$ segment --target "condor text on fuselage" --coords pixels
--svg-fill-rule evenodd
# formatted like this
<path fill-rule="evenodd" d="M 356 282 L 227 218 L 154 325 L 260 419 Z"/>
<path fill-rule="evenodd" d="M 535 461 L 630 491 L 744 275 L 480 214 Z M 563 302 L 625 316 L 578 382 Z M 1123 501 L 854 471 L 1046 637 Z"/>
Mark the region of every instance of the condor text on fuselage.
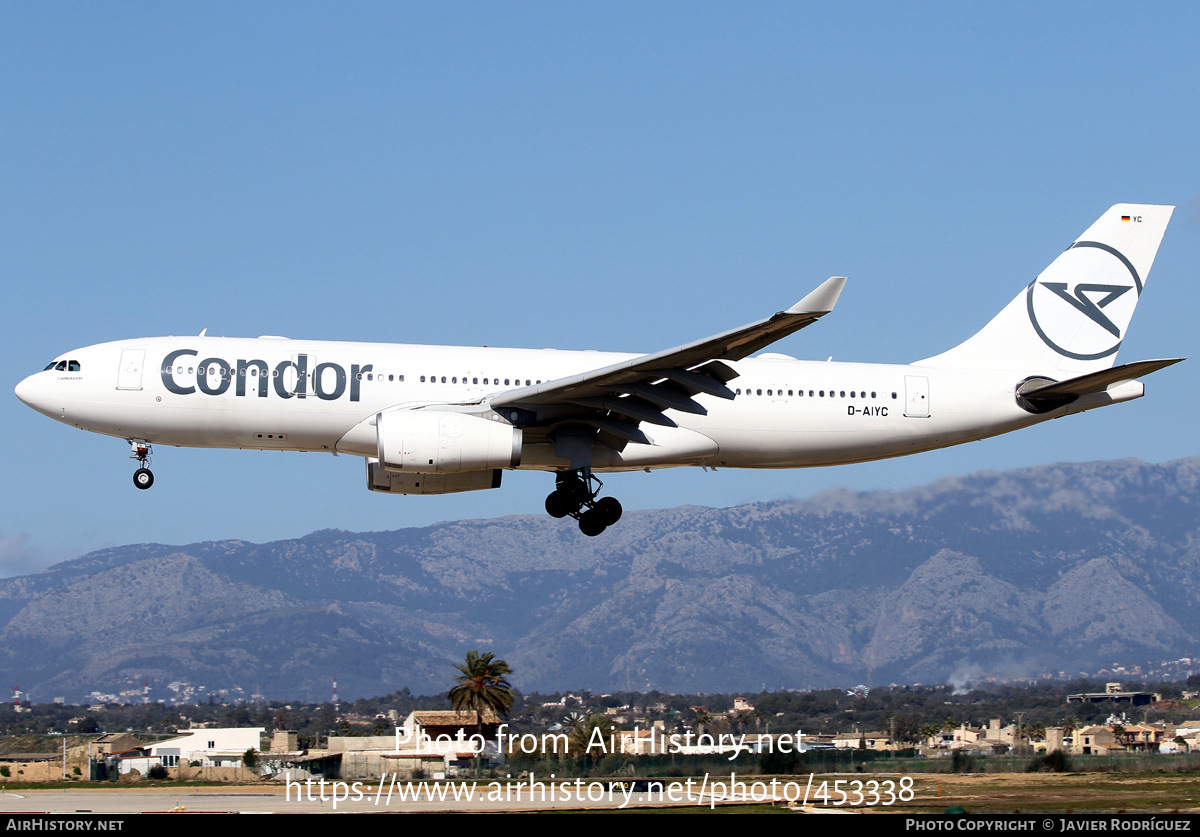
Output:
<path fill-rule="evenodd" d="M 178 395 L 190 395 L 197 392 L 211 396 L 223 396 L 233 387 L 235 397 L 247 396 L 247 381 L 250 381 L 250 395 L 266 398 L 271 389 L 281 399 L 308 397 L 309 359 L 305 353 L 298 353 L 295 360 L 279 361 L 272 370 L 262 359 L 238 359 L 234 365 L 219 357 L 209 357 L 185 368 L 181 361 L 200 355 L 196 349 L 178 349 L 167 354 L 161 373 L 162 383 L 168 392 Z M 359 401 L 362 376 L 372 374 L 373 364 L 351 364 L 349 372 L 339 364 L 326 362 L 314 365 L 311 376 L 312 395 L 323 400 L 336 400 L 346 395 L 348 389 L 350 401 Z M 208 379 L 213 368 L 218 379 L 215 385 Z M 192 383 L 181 385 L 176 376 Z"/>

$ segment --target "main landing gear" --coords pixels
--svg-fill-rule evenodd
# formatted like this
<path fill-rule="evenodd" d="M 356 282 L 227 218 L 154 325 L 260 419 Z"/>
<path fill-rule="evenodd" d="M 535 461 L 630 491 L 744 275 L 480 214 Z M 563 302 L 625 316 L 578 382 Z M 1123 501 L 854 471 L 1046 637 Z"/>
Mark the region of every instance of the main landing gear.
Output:
<path fill-rule="evenodd" d="M 602 533 L 607 527 L 616 523 L 622 515 L 622 506 L 614 497 L 595 498 L 604 484 L 592 474 L 590 467 L 556 474 L 556 489 L 547 496 L 545 506 L 547 513 L 556 518 L 570 516 L 578 520 L 580 530 L 585 536 L 593 537 Z"/>
<path fill-rule="evenodd" d="M 143 490 L 148 489 L 153 485 L 154 477 L 148 466 L 153 449 L 148 443 L 138 440 L 130 440 L 131 450 L 130 458 L 138 460 L 140 467 L 134 472 L 133 481 L 136 487 Z"/>

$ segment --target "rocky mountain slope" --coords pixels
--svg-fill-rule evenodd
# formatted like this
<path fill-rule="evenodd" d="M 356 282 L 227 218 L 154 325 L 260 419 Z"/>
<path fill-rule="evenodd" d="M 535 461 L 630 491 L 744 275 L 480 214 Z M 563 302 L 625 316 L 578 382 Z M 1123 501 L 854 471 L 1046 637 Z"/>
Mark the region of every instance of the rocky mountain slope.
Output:
<path fill-rule="evenodd" d="M 415 692 L 444 691 L 466 649 L 494 650 L 515 668 L 514 684 L 525 691 L 570 688 L 705 691 L 833 685 L 862 680 L 940 682 L 965 671 L 1002 676 L 1094 668 L 1118 660 L 1184 656 L 1200 634 L 1200 520 L 1196 506 L 1200 458 L 1155 465 L 1130 460 L 1050 466 L 948 479 L 903 492 L 830 492 L 807 500 L 715 509 L 691 507 L 632 513 L 598 539 L 544 516 L 519 516 L 375 533 L 320 531 L 299 539 L 263 544 L 229 541 L 175 546 L 140 544 L 95 552 L 34 575 L 0 581 L 0 673 L 43 698 L 136 686 L 147 676 L 160 697 L 165 683 L 179 680 L 293 699 L 325 699 L 335 670 L 344 698 L 385 693 L 407 686 Z"/>

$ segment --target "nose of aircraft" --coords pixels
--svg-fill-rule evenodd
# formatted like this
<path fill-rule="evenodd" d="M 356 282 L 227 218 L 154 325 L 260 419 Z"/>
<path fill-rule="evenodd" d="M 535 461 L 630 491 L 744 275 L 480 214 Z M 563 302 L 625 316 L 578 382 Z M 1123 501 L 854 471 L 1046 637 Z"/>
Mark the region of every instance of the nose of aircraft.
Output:
<path fill-rule="evenodd" d="M 47 413 L 45 386 L 42 385 L 44 376 L 37 374 L 28 377 L 18 383 L 14 390 L 17 397 L 25 404 L 40 412 Z"/>
<path fill-rule="evenodd" d="M 18 383 L 14 391 L 17 397 L 23 402 L 30 406 L 30 400 L 32 396 L 34 386 L 32 375 Z"/>

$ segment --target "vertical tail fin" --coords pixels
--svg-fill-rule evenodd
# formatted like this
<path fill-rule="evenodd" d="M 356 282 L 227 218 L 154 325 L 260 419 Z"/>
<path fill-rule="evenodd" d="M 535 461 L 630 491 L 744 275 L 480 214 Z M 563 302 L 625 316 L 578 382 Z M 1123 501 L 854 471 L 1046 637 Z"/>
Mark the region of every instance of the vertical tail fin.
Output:
<path fill-rule="evenodd" d="M 1040 373 L 1057 377 L 1089 373 L 1112 367 L 1174 208 L 1170 206 L 1119 204 L 1109 209 L 1007 306 L 979 332 L 955 348 L 913 365 L 987 369 L 1010 369 L 1024 373 Z"/>

